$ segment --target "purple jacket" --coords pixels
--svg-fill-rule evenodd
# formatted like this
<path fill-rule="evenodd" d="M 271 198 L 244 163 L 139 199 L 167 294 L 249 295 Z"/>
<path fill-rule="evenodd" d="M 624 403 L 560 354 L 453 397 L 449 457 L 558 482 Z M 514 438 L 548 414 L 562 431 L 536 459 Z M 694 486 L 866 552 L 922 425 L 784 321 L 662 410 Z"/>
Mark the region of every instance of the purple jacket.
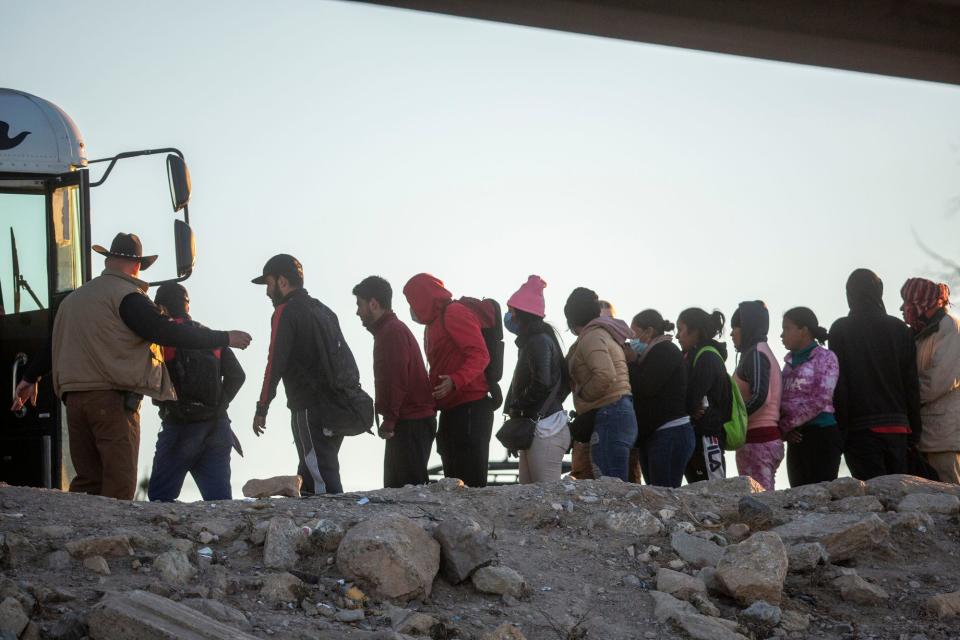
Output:
<path fill-rule="evenodd" d="M 816 346 L 807 360 L 794 369 L 792 362 L 792 357 L 789 353 L 785 359 L 785 364 L 782 374 L 782 385 L 781 412 L 779 425 L 781 432 L 785 433 L 805 424 L 822 413 L 835 413 L 833 397 L 839 374 L 838 359 L 834 353 L 820 346 Z"/>

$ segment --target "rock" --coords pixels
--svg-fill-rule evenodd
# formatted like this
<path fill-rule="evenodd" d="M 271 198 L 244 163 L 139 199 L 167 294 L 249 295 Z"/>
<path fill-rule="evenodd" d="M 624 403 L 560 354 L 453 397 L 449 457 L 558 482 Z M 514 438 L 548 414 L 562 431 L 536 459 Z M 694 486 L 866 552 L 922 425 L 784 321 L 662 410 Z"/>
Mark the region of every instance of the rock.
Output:
<path fill-rule="evenodd" d="M 833 583 L 840 591 L 841 597 L 843 600 L 866 605 L 876 605 L 885 602 L 889 599 L 889 595 L 881 588 L 868 582 L 859 576 L 853 575 L 847 575 L 835 579 Z"/>
<path fill-rule="evenodd" d="M 14 533 L 8 532 L 6 533 L 0 533 L 0 559 L 6 564 L 12 567 L 18 567 L 28 564 L 37 554 L 37 549 L 27 537 Z"/>
<path fill-rule="evenodd" d="M 88 635 L 89 630 L 85 616 L 74 612 L 68 612 L 45 631 L 45 640 L 80 640 Z"/>
<path fill-rule="evenodd" d="M 960 616 L 960 591 L 956 591 L 951 593 L 940 594 L 932 597 L 926 602 L 926 609 L 941 619 L 956 616 Z"/>
<path fill-rule="evenodd" d="M 4 578 L 0 580 L 0 602 L 9 597 L 13 598 L 19 602 L 26 612 L 32 611 L 36 603 L 36 599 L 29 593 L 23 589 L 13 580 Z"/>
<path fill-rule="evenodd" d="M 787 610 L 782 612 L 780 627 L 785 631 L 793 633 L 797 633 L 805 631 L 809 628 L 810 622 L 810 615 L 799 612 Z"/>
<path fill-rule="evenodd" d="M 835 500 L 840 500 L 847 498 L 866 495 L 866 483 L 855 478 L 848 477 L 838 478 L 826 484 L 831 496 Z"/>
<path fill-rule="evenodd" d="M 299 562 L 298 546 L 303 538 L 298 528 L 290 518 L 284 517 L 274 517 L 269 522 L 264 541 L 264 566 L 273 569 L 287 570 L 296 567 Z"/>
<path fill-rule="evenodd" d="M 696 609 L 689 603 L 674 597 L 669 594 L 657 590 L 649 592 L 654 601 L 654 615 L 657 621 L 663 622 L 680 617 L 692 615 L 697 615 Z"/>
<path fill-rule="evenodd" d="M 339 622 L 347 623 L 360 622 L 365 618 L 365 612 L 361 609 L 343 609 L 336 612 L 334 616 L 334 619 Z"/>
<path fill-rule="evenodd" d="M 64 550 L 57 550 L 47 555 L 46 562 L 48 569 L 55 571 L 66 571 L 71 567 L 72 563 L 70 554 Z"/>
<path fill-rule="evenodd" d="M 869 495 L 863 496 L 856 496 L 844 498 L 831 503 L 829 507 L 832 512 L 880 512 L 884 511 L 884 506 L 875 496 Z"/>
<path fill-rule="evenodd" d="M 181 538 L 177 538 L 170 541 L 169 544 L 170 550 L 179 551 L 185 554 L 189 554 L 193 552 L 195 546 L 193 541 Z"/>
<path fill-rule="evenodd" d="M 639 509 L 634 511 L 618 511 L 605 514 L 597 523 L 607 529 L 615 532 L 624 533 L 644 538 L 658 536 L 663 532 L 663 525 L 654 515 L 645 509 Z"/>
<path fill-rule="evenodd" d="M 37 529 L 37 534 L 41 537 L 58 540 L 74 536 L 75 528 L 64 525 L 45 525 L 47 526 L 42 526 Z"/>
<path fill-rule="evenodd" d="M 441 546 L 441 571 L 450 584 L 458 584 L 466 580 L 476 569 L 490 564 L 497 556 L 489 534 L 482 529 L 474 520 L 451 518 L 442 522 L 434 532 L 434 536 Z"/>
<path fill-rule="evenodd" d="M 491 566 L 479 568 L 472 576 L 472 583 L 479 592 L 501 595 L 509 595 L 515 597 L 521 597 L 528 589 L 522 576 L 517 571 L 505 566 Z"/>
<path fill-rule="evenodd" d="M 773 529 L 787 545 L 806 542 L 819 542 L 824 545 L 832 562 L 841 562 L 856 556 L 861 551 L 885 545 L 889 542 L 889 526 L 874 513 L 865 517 L 861 514 L 832 514 L 812 513 Z"/>
<path fill-rule="evenodd" d="M 265 542 L 266 535 L 270 522 L 266 520 L 261 520 L 256 522 L 248 538 L 251 544 L 258 546 L 263 545 Z"/>
<path fill-rule="evenodd" d="M 208 518 L 193 524 L 191 528 L 197 538 L 204 544 L 208 544 L 210 542 L 203 542 L 204 532 L 213 536 L 222 543 L 228 543 L 243 533 L 246 527 L 242 521 L 226 518 Z"/>
<path fill-rule="evenodd" d="M 724 587 L 717 578 L 717 572 L 715 568 L 711 567 L 705 567 L 699 571 L 698 576 L 705 584 L 709 592 L 724 595 L 729 595 Z"/>
<path fill-rule="evenodd" d="M 216 600 L 205 598 L 191 598 L 183 601 L 184 604 L 201 613 L 215 619 L 240 629 L 248 630 L 252 627 L 247 617 L 241 611 Z"/>
<path fill-rule="evenodd" d="M 757 601 L 744 610 L 741 615 L 754 622 L 770 626 L 775 626 L 781 623 L 782 612 L 780 608 L 763 601 Z"/>
<path fill-rule="evenodd" d="M 85 558 L 83 562 L 84 567 L 101 575 L 110 575 L 111 573 L 109 565 L 105 559 L 101 556 L 90 556 L 92 557 Z"/>
<path fill-rule="evenodd" d="M 819 567 L 824 566 L 829 563 L 830 559 L 825 547 L 817 542 L 812 543 L 802 543 L 790 545 L 786 547 L 789 564 L 789 571 L 795 573 L 799 573 L 812 571 Z"/>
<path fill-rule="evenodd" d="M 786 489 L 779 493 L 779 498 L 788 504 L 792 503 L 806 509 L 825 505 L 831 502 L 833 498 L 828 486 L 823 483 L 804 485 L 794 488 Z"/>
<path fill-rule="evenodd" d="M 266 578 L 259 592 L 260 596 L 272 603 L 297 602 L 302 598 L 302 593 L 305 588 L 304 583 L 298 578 L 289 573 L 272 574 Z"/>
<path fill-rule="evenodd" d="M 190 563 L 188 558 L 183 552 L 174 550 L 161 554 L 154 559 L 153 564 L 154 569 L 160 573 L 160 577 L 166 582 L 177 585 L 184 585 L 188 583 L 196 573 L 196 569 Z"/>
<path fill-rule="evenodd" d="M 706 594 L 707 588 L 705 583 L 699 578 L 666 568 L 660 568 L 657 573 L 656 589 L 661 592 L 666 593 L 676 598 L 688 600 L 696 593 Z"/>
<path fill-rule="evenodd" d="M 752 496 L 744 496 L 739 501 L 737 506 L 740 519 L 750 527 L 754 531 L 767 529 L 776 525 L 776 518 L 772 507 L 766 503 Z"/>
<path fill-rule="evenodd" d="M 663 622 L 671 621 L 679 627 L 692 638 L 699 640 L 748 640 L 743 636 L 735 631 L 736 623 L 702 615 L 691 605 L 659 591 L 653 591 L 649 593 L 654 598 L 655 608 L 654 615 L 658 621 Z"/>
<path fill-rule="evenodd" d="M 750 535 L 751 531 L 750 527 L 744 523 L 733 523 L 727 529 L 727 536 L 730 542 L 737 543 L 745 539 Z"/>
<path fill-rule="evenodd" d="M 433 581 L 439 569 L 440 559 L 440 545 L 416 523 L 403 515 L 385 515 L 370 518 L 359 523 L 347 532 L 337 550 L 337 567 L 345 576 L 362 584 L 367 591 L 380 598 L 407 600 L 430 596 Z"/>
<path fill-rule="evenodd" d="M 671 545 L 674 550 L 683 560 L 697 568 L 709 566 L 716 567 L 724 553 L 724 549 L 716 544 L 700 537 L 681 532 L 676 532 L 671 537 Z"/>
<path fill-rule="evenodd" d="M 715 497 L 735 498 L 763 492 L 763 487 L 752 478 L 748 476 L 738 476 L 728 478 L 698 482 L 682 486 L 678 491 L 696 493 L 700 495 Z"/>
<path fill-rule="evenodd" d="M 147 592 L 137 590 L 127 593 L 110 595 L 103 602 L 92 609 L 89 618 L 89 632 L 91 640 L 254 640 L 252 636 L 211 618 L 187 606 Z"/>
<path fill-rule="evenodd" d="M 252 479 L 246 482 L 242 488 L 242 492 L 245 497 L 252 498 L 265 498 L 273 496 L 281 496 L 299 498 L 302 484 L 302 478 L 298 475 L 292 476 L 278 476 L 265 479 Z"/>
<path fill-rule="evenodd" d="M 201 531 L 198 537 L 200 544 L 208 544 L 219 539 L 218 536 L 213 534 L 208 531 Z"/>
<path fill-rule="evenodd" d="M 525 636 L 515 627 L 512 624 L 505 622 L 498 627 L 493 631 L 486 634 L 482 637 L 482 640 L 526 640 Z"/>
<path fill-rule="evenodd" d="M 936 482 L 913 476 L 905 475 L 887 475 L 872 479 L 867 482 L 867 492 L 876 496 L 889 508 L 899 503 L 901 499 L 907 495 L 915 493 L 934 494 L 949 494 L 960 497 L 960 485 L 956 485 Z"/>
<path fill-rule="evenodd" d="M 15 639 L 21 634 L 29 622 L 29 618 L 18 600 L 12 597 L 6 597 L 0 604 L 0 634 L 11 634 Z"/>
<path fill-rule="evenodd" d="M 924 534 L 934 531 L 935 523 L 932 517 L 926 513 L 916 512 L 903 512 L 901 513 L 884 513 L 884 520 L 889 525 L 892 535 L 914 533 L 919 533 Z"/>
<path fill-rule="evenodd" d="M 439 622 L 431 616 L 421 613 L 411 612 L 398 623 L 393 625 L 394 630 L 401 634 L 431 636 L 431 631 Z"/>
<path fill-rule="evenodd" d="M 133 550 L 128 536 L 121 535 L 102 537 L 89 537 L 66 543 L 66 549 L 73 557 L 82 559 L 93 556 L 114 557 L 121 557 L 133 555 Z"/>
<path fill-rule="evenodd" d="M 744 542 L 728 548 L 717 568 L 717 578 L 731 596 L 741 603 L 748 605 L 760 600 L 775 604 L 780 603 L 788 565 L 786 550 L 779 536 L 771 532 L 758 532 Z"/>
<path fill-rule="evenodd" d="M 701 614 L 719 618 L 721 614 L 720 610 L 715 606 L 706 594 L 700 593 L 696 593 L 691 596 L 689 600 Z"/>
<path fill-rule="evenodd" d="M 339 524 L 331 520 L 321 519 L 316 522 L 309 535 L 308 541 L 311 546 L 322 551 L 329 552 L 336 551 L 345 534 L 343 527 Z"/>
<path fill-rule="evenodd" d="M 960 512 L 960 498 L 954 495 L 942 494 L 934 494 L 914 493 L 904 497 L 897 505 L 896 511 L 901 512 L 920 512 L 930 514 L 934 514 L 951 515 Z"/>

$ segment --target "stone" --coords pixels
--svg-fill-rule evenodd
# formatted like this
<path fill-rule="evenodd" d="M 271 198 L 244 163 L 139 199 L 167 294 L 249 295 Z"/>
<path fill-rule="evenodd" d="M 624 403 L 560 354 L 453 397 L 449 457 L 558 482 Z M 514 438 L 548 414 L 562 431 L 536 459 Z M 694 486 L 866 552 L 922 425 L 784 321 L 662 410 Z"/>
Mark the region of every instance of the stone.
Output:
<path fill-rule="evenodd" d="M 811 484 L 783 490 L 778 497 L 788 504 L 794 504 L 806 509 L 825 505 L 831 502 L 833 498 L 829 488 L 823 483 Z"/>
<path fill-rule="evenodd" d="M 439 570 L 440 560 L 440 545 L 414 521 L 402 515 L 397 514 L 372 517 L 357 524 L 347 532 L 337 550 L 336 563 L 341 573 L 350 579 L 359 582 L 364 589 L 376 597 L 386 599 L 410 600 L 429 596 L 432 590 L 432 583 Z"/>
<path fill-rule="evenodd" d="M 698 576 L 705 584 L 709 592 L 724 595 L 729 595 L 724 587 L 717 578 L 717 572 L 715 568 L 711 567 L 705 567 L 699 571 Z"/>
<path fill-rule="evenodd" d="M 608 513 L 601 517 L 597 523 L 607 529 L 615 532 L 624 533 L 640 537 L 654 537 L 660 535 L 663 531 L 663 525 L 654 515 L 645 509 L 639 509 L 632 511 L 617 511 Z"/>
<path fill-rule="evenodd" d="M 826 484 L 831 496 L 835 500 L 840 500 L 847 498 L 866 495 L 866 483 L 855 478 L 847 477 L 834 479 Z"/>
<path fill-rule="evenodd" d="M 243 495 L 248 498 L 267 498 L 273 496 L 281 496 L 299 498 L 302 485 L 302 478 L 298 475 L 291 476 L 278 476 L 265 479 L 252 479 L 246 482 L 242 488 Z"/>
<path fill-rule="evenodd" d="M 876 496 L 889 508 L 897 504 L 907 495 L 916 493 L 933 494 L 949 494 L 960 497 L 960 485 L 947 484 L 928 480 L 919 477 L 907 475 L 888 475 L 878 477 L 867 481 L 867 492 Z"/>
<path fill-rule="evenodd" d="M 812 543 L 802 543 L 790 545 L 786 547 L 789 564 L 789 571 L 793 573 L 800 573 L 809 572 L 828 564 L 830 560 L 829 554 L 824 546 L 817 542 Z"/>
<path fill-rule="evenodd" d="M 480 592 L 499 595 L 509 595 L 515 597 L 519 597 L 525 594 L 527 590 L 527 586 L 523 577 L 516 571 L 506 566 L 489 566 L 478 569 L 472 576 L 472 582 L 475 588 Z"/>
<path fill-rule="evenodd" d="M 700 593 L 694 593 L 689 600 L 701 614 L 708 616 L 717 617 L 721 617 L 721 612 L 713 603 L 706 594 Z"/>
<path fill-rule="evenodd" d="M 774 604 L 781 603 L 783 585 L 788 567 L 788 559 L 785 547 L 778 534 L 770 532 L 758 532 L 742 543 L 728 548 L 717 568 L 717 579 L 731 596 L 742 604 L 749 605 L 759 600 Z"/>
<path fill-rule="evenodd" d="M 198 537 L 200 544 L 209 544 L 212 542 L 219 540 L 218 536 L 213 534 L 208 531 L 201 531 Z"/>
<path fill-rule="evenodd" d="M 239 629 L 250 630 L 251 624 L 245 615 L 240 611 L 219 601 L 207 598 L 191 598 L 183 601 L 184 604 L 201 613 L 221 622 L 226 623 Z"/>
<path fill-rule="evenodd" d="M 347 623 L 360 622 L 365 618 L 365 612 L 361 609 L 343 609 L 336 612 L 334 619 L 339 622 Z"/>
<path fill-rule="evenodd" d="M 64 550 L 57 550 L 47 555 L 46 560 L 47 568 L 54 571 L 64 571 L 69 569 L 73 563 L 70 554 Z"/>
<path fill-rule="evenodd" d="M 185 554 L 193 553 L 194 548 L 194 542 L 190 540 L 182 538 L 175 538 L 169 542 L 170 551 L 171 550 L 179 551 Z"/>
<path fill-rule="evenodd" d="M 256 522 L 248 538 L 251 544 L 258 546 L 263 545 L 265 542 L 266 535 L 270 522 L 266 520 L 261 520 Z"/>
<path fill-rule="evenodd" d="M 110 575 L 111 573 L 109 565 L 105 559 L 101 556 L 91 556 L 83 560 L 84 567 L 101 575 Z"/>
<path fill-rule="evenodd" d="M 855 575 L 841 576 L 834 580 L 833 584 L 840 590 L 841 598 L 846 601 L 867 605 L 877 605 L 887 601 L 889 598 L 889 594 L 881 588 L 868 582 L 859 576 Z"/>
<path fill-rule="evenodd" d="M 903 512 L 899 513 L 884 513 L 884 519 L 888 524 L 893 535 L 912 533 L 929 533 L 934 531 L 935 525 L 933 518 L 929 514 L 918 512 Z"/>
<path fill-rule="evenodd" d="M 37 528 L 37 534 L 41 537 L 58 540 L 74 536 L 75 528 L 65 525 L 47 525 Z"/>
<path fill-rule="evenodd" d="M 754 531 L 767 529 L 776 525 L 776 519 L 773 508 L 768 504 L 752 496 L 745 496 L 739 499 L 737 507 L 739 516 L 741 521 L 749 526 Z"/>
<path fill-rule="evenodd" d="M 837 512 L 880 512 L 884 511 L 884 507 L 878 498 L 872 495 L 867 495 L 863 496 L 854 496 L 840 499 L 829 504 L 830 511 Z"/>
<path fill-rule="evenodd" d="M 518 629 L 506 621 L 494 630 L 482 636 L 482 640 L 526 640 L 525 636 Z"/>
<path fill-rule="evenodd" d="M 259 592 L 260 596 L 272 603 L 299 602 L 302 598 L 302 593 L 305 589 L 304 583 L 298 578 L 289 573 L 285 572 L 284 573 L 272 574 L 263 580 L 263 584 Z"/>
<path fill-rule="evenodd" d="M 193 524 L 191 528 L 195 535 L 200 539 L 204 531 L 213 536 L 222 543 L 230 542 L 245 531 L 246 525 L 241 521 L 228 518 L 208 518 Z M 210 542 L 205 542 L 201 539 L 204 545 Z"/>
<path fill-rule="evenodd" d="M 731 543 L 738 543 L 746 539 L 750 535 L 751 531 L 750 527 L 744 523 L 733 523 L 727 529 L 727 537 Z"/>
<path fill-rule="evenodd" d="M 441 571 L 450 584 L 458 584 L 468 579 L 476 569 L 490 564 L 496 557 L 496 552 L 489 534 L 482 529 L 479 524 L 472 520 L 455 518 L 444 520 L 434 531 L 434 537 L 441 545 Z"/>
<path fill-rule="evenodd" d="M 674 551 L 686 562 L 699 569 L 708 566 L 716 567 L 724 553 L 724 549 L 716 544 L 700 537 L 681 532 L 676 532 L 671 537 L 671 545 Z"/>
<path fill-rule="evenodd" d="M 754 622 L 770 626 L 775 626 L 781 623 L 782 613 L 780 607 L 772 605 L 763 601 L 757 601 L 744 610 L 741 615 Z"/>
<path fill-rule="evenodd" d="M 336 522 L 326 519 L 320 519 L 314 523 L 312 528 L 308 537 L 309 544 L 315 548 L 327 552 L 332 552 L 336 551 L 345 534 L 343 527 Z"/>
<path fill-rule="evenodd" d="M 68 612 L 47 629 L 45 635 L 45 640 L 81 640 L 88 635 L 89 630 L 85 616 L 74 612 Z"/>
<path fill-rule="evenodd" d="M 0 580 L 0 602 L 9 597 L 16 599 L 26 611 L 32 611 L 36 603 L 36 599 L 29 593 L 20 587 L 17 583 L 10 579 L 4 578 Z"/>
<path fill-rule="evenodd" d="M 696 593 L 706 594 L 707 588 L 705 583 L 699 578 L 666 568 L 660 568 L 657 573 L 656 590 L 671 595 L 676 598 L 688 600 Z"/>
<path fill-rule="evenodd" d="M 810 616 L 801 612 L 788 610 L 782 612 L 780 626 L 784 631 L 792 633 L 799 633 L 807 630 L 810 625 Z"/>
<path fill-rule="evenodd" d="M 901 512 L 920 512 L 930 514 L 952 515 L 960 512 L 960 498 L 954 495 L 944 494 L 934 494 L 914 493 L 906 496 L 897 504 L 896 511 Z"/>
<path fill-rule="evenodd" d="M 274 517 L 269 522 L 264 541 L 264 566 L 273 569 L 288 570 L 296 567 L 299 562 L 298 546 L 303 539 L 299 529 L 291 519 L 286 517 Z"/>
<path fill-rule="evenodd" d="M 124 535 L 102 537 L 89 537 L 69 542 L 65 546 L 71 556 L 82 559 L 93 556 L 102 556 L 106 558 L 115 557 L 121 557 L 133 555 L 133 550 L 128 536 Z"/>
<path fill-rule="evenodd" d="M 174 550 L 161 554 L 154 559 L 153 564 L 154 569 L 159 572 L 161 578 L 168 583 L 178 585 L 184 585 L 188 583 L 196 573 L 196 568 L 189 561 L 188 557 L 183 552 Z"/>
<path fill-rule="evenodd" d="M 19 567 L 31 562 L 38 552 L 31 540 L 24 536 L 16 533 L 6 532 L 8 533 L 0 533 L 0 560 L 12 567 Z"/>
<path fill-rule="evenodd" d="M 16 598 L 10 597 L 6 597 L 0 604 L 0 634 L 6 633 L 11 634 L 14 638 L 18 637 L 30 621 L 21 604 Z"/>
<path fill-rule="evenodd" d="M 430 636 L 432 630 L 439 622 L 431 616 L 422 613 L 412 612 L 406 616 L 397 624 L 393 625 L 395 631 L 401 634 Z"/>
<path fill-rule="evenodd" d="M 671 621 L 692 638 L 696 640 L 747 640 L 746 637 L 736 632 L 736 623 L 718 618 L 710 617 L 701 614 L 691 605 L 659 591 L 653 591 L 649 593 L 654 598 L 655 608 L 654 614 L 657 621 L 664 622 Z"/>
<path fill-rule="evenodd" d="M 927 610 L 938 617 L 942 619 L 956 616 L 960 616 L 960 590 L 955 592 L 940 594 L 929 598 L 925 605 Z"/>
<path fill-rule="evenodd" d="M 203 614 L 185 605 L 145 591 L 136 590 L 131 592 L 111 595 L 91 610 L 88 621 L 90 639 L 97 640 L 253 640 L 253 636 Z"/>
<path fill-rule="evenodd" d="M 889 544 L 889 526 L 875 514 L 865 516 L 861 514 L 835 514 L 813 513 L 777 527 L 773 530 L 786 544 L 794 544 L 806 542 L 820 542 L 826 549 L 832 562 L 841 562 L 854 557 L 865 550 Z"/>
<path fill-rule="evenodd" d="M 654 601 L 654 615 L 657 621 L 661 622 L 665 622 L 678 617 L 693 615 L 697 615 L 697 612 L 693 605 L 687 602 L 660 591 L 657 590 L 649 592 Z"/>
<path fill-rule="evenodd" d="M 722 479 L 702 481 L 682 486 L 678 491 L 683 492 L 690 492 L 705 496 L 735 498 L 764 492 L 764 488 L 752 478 L 748 476 L 737 476 Z"/>

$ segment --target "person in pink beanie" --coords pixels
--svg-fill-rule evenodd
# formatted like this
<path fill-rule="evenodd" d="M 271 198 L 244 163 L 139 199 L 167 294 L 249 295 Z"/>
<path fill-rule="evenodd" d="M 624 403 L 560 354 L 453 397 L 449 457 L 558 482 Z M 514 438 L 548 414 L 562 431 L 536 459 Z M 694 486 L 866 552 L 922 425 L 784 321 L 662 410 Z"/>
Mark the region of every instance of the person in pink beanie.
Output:
<path fill-rule="evenodd" d="M 562 459 L 569 447 L 571 439 L 565 413 L 561 404 L 569 393 L 569 378 L 562 348 L 555 330 L 545 320 L 544 280 L 537 275 L 531 275 L 523 285 L 509 298 L 503 326 L 517 336 L 516 343 L 519 350 L 517 363 L 505 403 L 505 412 L 512 418 L 526 417 L 537 423 L 531 448 L 519 452 L 519 479 L 522 484 L 559 480 L 562 473 Z"/>

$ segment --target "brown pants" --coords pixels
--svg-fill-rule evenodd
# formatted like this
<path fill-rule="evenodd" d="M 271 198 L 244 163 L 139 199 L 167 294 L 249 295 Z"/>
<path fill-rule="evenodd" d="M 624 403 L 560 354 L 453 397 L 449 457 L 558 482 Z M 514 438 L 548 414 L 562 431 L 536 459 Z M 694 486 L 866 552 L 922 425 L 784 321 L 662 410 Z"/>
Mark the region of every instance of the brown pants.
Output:
<path fill-rule="evenodd" d="M 575 441 L 572 448 L 571 475 L 574 479 L 594 479 L 590 450 L 590 444 Z M 639 449 L 633 448 L 630 452 L 628 471 L 628 481 L 632 483 L 642 483 L 642 476 L 639 455 Z"/>
<path fill-rule="evenodd" d="M 66 401 L 70 451 L 77 474 L 70 485 L 70 492 L 80 492 L 128 500 L 134 499 L 137 482 L 139 445 L 140 441 L 140 420 L 139 411 L 131 412 L 124 407 L 124 394 L 116 391 L 69 392 Z"/>

